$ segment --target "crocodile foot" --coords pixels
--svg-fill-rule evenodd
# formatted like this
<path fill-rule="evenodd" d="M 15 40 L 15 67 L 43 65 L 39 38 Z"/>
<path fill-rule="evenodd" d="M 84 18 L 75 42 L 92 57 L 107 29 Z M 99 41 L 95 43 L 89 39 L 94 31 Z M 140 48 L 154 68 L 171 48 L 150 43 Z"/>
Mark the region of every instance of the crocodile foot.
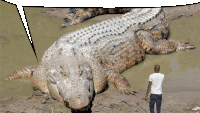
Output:
<path fill-rule="evenodd" d="M 192 43 L 191 45 L 187 44 L 186 45 L 186 49 L 195 49 L 195 47 Z"/>
<path fill-rule="evenodd" d="M 119 91 L 123 94 L 127 94 L 127 95 L 131 94 L 136 95 L 134 94 L 138 92 L 137 91 L 131 88 L 128 82 L 125 77 L 124 77 L 119 74 L 119 75 L 115 80 L 114 84 Z"/>
<path fill-rule="evenodd" d="M 178 41 L 180 42 L 178 42 L 178 46 L 176 50 L 177 51 L 181 51 L 189 49 L 195 49 L 195 46 L 193 44 L 189 44 L 189 42 Z"/>
<path fill-rule="evenodd" d="M 136 95 L 134 94 L 138 92 L 136 91 L 130 87 L 130 86 L 126 78 L 121 75 L 121 74 L 114 70 L 108 67 L 104 67 L 106 72 L 108 73 L 106 73 L 108 77 L 108 79 L 107 77 L 108 81 L 112 82 L 119 91 L 123 94 L 131 94 Z"/>
<path fill-rule="evenodd" d="M 130 87 L 128 86 L 123 86 L 125 87 L 121 87 L 119 90 L 122 94 L 126 94 L 129 95 L 130 94 L 134 95 L 136 95 L 134 94 L 138 92 L 136 91 Z"/>

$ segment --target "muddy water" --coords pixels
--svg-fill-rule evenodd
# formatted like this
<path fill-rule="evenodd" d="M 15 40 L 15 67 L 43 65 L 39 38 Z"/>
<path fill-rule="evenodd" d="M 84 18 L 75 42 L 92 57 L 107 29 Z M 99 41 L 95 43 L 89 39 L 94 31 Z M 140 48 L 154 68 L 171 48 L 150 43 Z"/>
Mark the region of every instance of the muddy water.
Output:
<path fill-rule="evenodd" d="M 195 50 L 187 51 L 175 52 L 171 54 L 163 55 L 147 55 L 147 56 L 144 62 L 124 72 L 123 74 L 130 82 L 132 87 L 138 90 L 143 89 L 141 90 L 146 91 L 148 80 L 149 74 L 153 73 L 153 68 L 155 64 L 159 64 L 161 67 L 161 73 L 165 73 L 165 79 L 163 83 L 163 91 L 185 91 L 196 90 L 200 90 L 199 83 L 200 85 L 200 56 L 199 58 L 200 53 L 199 52 L 200 34 L 199 29 L 200 31 L 199 24 L 200 16 L 195 17 L 185 18 L 180 19 L 170 22 L 170 27 L 171 31 L 170 35 L 169 40 L 182 40 L 187 41 L 188 39 L 190 43 L 195 45 L 196 49 Z"/>
<path fill-rule="evenodd" d="M 200 15 L 195 17 L 185 18 L 180 19 L 170 22 L 170 27 L 171 31 L 170 35 L 169 40 L 179 40 L 188 41 L 196 46 L 196 49 L 192 50 L 185 51 L 175 52 L 171 54 L 163 55 L 147 55 L 145 61 L 140 64 L 129 69 L 122 73 L 122 75 L 126 77 L 133 88 L 139 91 L 139 90 L 146 91 L 148 80 L 149 75 L 154 72 L 153 69 L 155 64 L 159 64 L 161 67 L 161 73 L 165 74 L 165 78 L 163 84 L 163 91 L 183 91 L 200 90 L 199 83 L 200 85 L 200 56 L 199 50 L 200 36 L 200 30 L 199 25 Z M 114 90 L 114 85 L 110 85 L 112 90 L 113 88 Z"/>
<path fill-rule="evenodd" d="M 24 29 L 18 13 L 15 6 L 14 5 L 10 5 L 7 3 L 0 1 L 0 79 L 1 79 L 10 73 L 19 68 L 29 65 L 36 64 L 37 62 L 32 49 L 30 45 Z M 29 92 L 32 92 L 31 84 L 30 83 L 26 83 L 27 79 L 23 79 L 25 80 L 18 80 L 10 82 L 6 82 L 0 81 L 0 97 L 12 96 L 17 95 L 27 95 L 31 93 Z M 13 99 L 16 100 L 16 98 Z M 20 81 L 25 81 L 23 82 Z"/>
<path fill-rule="evenodd" d="M 193 90 L 199 90 L 199 71 L 200 65 L 199 60 L 199 50 L 200 34 L 199 29 L 200 23 L 197 21 L 200 20 L 200 16 L 196 17 L 181 19 L 177 20 L 170 23 L 171 33 L 170 39 L 175 39 L 186 40 L 189 38 L 191 43 L 195 44 L 196 48 L 195 50 L 183 52 L 176 52 L 171 54 L 165 55 L 147 55 L 145 61 L 138 65 L 131 68 L 123 73 L 122 75 L 126 77 L 133 88 L 137 90 L 146 90 L 146 86 L 148 81 L 149 74 L 153 73 L 153 67 L 156 63 L 161 65 L 161 73 L 165 73 L 165 80 L 163 84 L 163 90 L 166 91 Z M 7 75 L 19 68 L 31 65 L 35 65 L 38 63 L 35 57 L 32 49 L 29 42 L 18 13 L 15 6 L 2 2 L 0 2 L 0 56 L 0 78 L 3 78 Z M 27 16 L 28 22 L 36 51 L 39 60 L 40 60 L 45 50 L 55 41 L 61 36 L 66 33 L 82 27 L 91 25 L 103 19 L 102 17 L 98 17 L 89 21 L 70 27 L 61 30 L 60 26 L 64 20 L 53 17 L 50 17 L 42 12 L 45 8 L 25 8 Z M 0 81 L 0 97 L 13 96 L 14 101 L 17 100 L 17 95 L 31 95 L 32 91 L 32 85 L 29 79 L 21 79 L 13 81 L 6 82 Z M 111 83 L 109 90 L 113 89 L 115 90 L 114 86 Z"/>
<path fill-rule="evenodd" d="M 184 18 L 180 19 L 170 22 L 170 31 L 171 31 L 170 35 L 169 40 L 179 40 L 188 41 L 196 46 L 196 49 L 192 50 L 185 51 L 175 52 L 171 54 L 163 55 L 147 55 L 145 61 L 138 65 L 131 68 L 127 70 L 123 73 L 121 74 L 126 77 L 133 88 L 139 91 L 139 90 L 146 91 L 148 80 L 149 75 L 154 72 L 153 69 L 155 64 L 160 64 L 161 68 L 160 72 L 166 75 L 163 84 L 163 91 L 183 91 L 200 90 L 199 83 L 200 85 L 200 59 L 199 55 L 200 55 L 199 51 L 200 35 L 200 30 L 199 25 L 200 15 L 196 17 Z"/>
<path fill-rule="evenodd" d="M 199 83 L 200 85 L 200 56 L 199 50 L 200 52 L 200 30 L 199 26 L 200 24 L 199 19 L 200 21 L 200 15 L 196 17 L 186 18 L 185 18 L 173 21 L 170 25 L 171 25 L 171 39 L 185 40 L 189 39 L 189 42 L 195 45 L 196 47 L 196 49 L 191 51 L 182 52 L 178 52 L 171 57 L 172 58 L 169 57 L 170 66 L 172 70 L 167 76 L 170 78 L 168 80 L 167 78 L 163 85 L 164 87 L 164 91 L 171 91 L 190 90 L 200 90 Z"/>

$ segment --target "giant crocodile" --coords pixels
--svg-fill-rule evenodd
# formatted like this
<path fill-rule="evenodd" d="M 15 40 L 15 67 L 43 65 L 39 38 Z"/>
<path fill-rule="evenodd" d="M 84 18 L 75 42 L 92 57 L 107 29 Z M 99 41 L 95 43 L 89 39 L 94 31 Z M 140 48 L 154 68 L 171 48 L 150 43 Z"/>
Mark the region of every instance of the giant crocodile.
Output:
<path fill-rule="evenodd" d="M 190 45 L 186 42 L 177 40 L 166 40 L 169 36 L 169 27 L 162 8 L 136 8 L 138 9 L 133 9 L 121 16 L 98 23 L 91 26 L 68 33 L 61 37 L 46 50 L 41 60 L 37 66 L 31 66 L 20 69 L 14 72 L 3 80 L 13 80 L 22 77 L 32 77 L 32 81 L 34 90 L 39 90 L 44 93 L 49 94 L 55 99 L 65 104 L 65 106 L 75 110 L 86 110 L 90 105 L 95 94 L 101 93 L 107 87 L 107 81 L 112 82 L 121 93 L 130 94 L 136 94 L 135 90 L 131 88 L 127 80 L 120 73 L 129 68 L 142 62 L 145 58 L 145 54 L 165 54 L 181 50 L 191 49 L 195 48 L 194 45 Z"/>

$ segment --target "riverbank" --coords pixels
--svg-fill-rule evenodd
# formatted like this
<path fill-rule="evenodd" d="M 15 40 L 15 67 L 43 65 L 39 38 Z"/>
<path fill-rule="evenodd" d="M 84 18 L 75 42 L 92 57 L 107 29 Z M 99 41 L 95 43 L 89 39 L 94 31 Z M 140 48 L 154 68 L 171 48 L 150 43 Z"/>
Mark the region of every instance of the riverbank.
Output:
<path fill-rule="evenodd" d="M 92 111 L 94 113 L 136 113 L 134 112 L 143 113 L 148 113 L 149 111 L 149 107 L 148 102 L 144 101 L 143 99 L 145 95 L 145 91 L 140 91 L 135 95 L 124 95 L 115 90 L 109 90 L 95 96 L 95 98 L 93 102 Z M 5 105 L 0 107 L 0 109 L 1 113 L 16 113 L 14 112 L 21 113 L 70 113 L 70 109 L 66 108 L 63 104 L 56 101 L 51 98 L 47 99 L 46 103 L 43 101 L 43 97 L 38 96 L 31 98 L 33 99 L 27 99 L 30 97 L 26 96 L 19 96 L 18 95 L 19 99 L 18 101 L 11 104 Z M 175 113 L 179 112 L 186 113 L 190 113 L 194 112 L 195 113 L 200 110 L 191 110 L 197 106 L 199 107 L 200 105 L 199 103 L 200 99 L 200 91 L 181 91 L 179 92 L 163 92 L 162 111 L 162 113 Z M 6 100 L 4 100 L 4 103 L 6 103 Z"/>
<path fill-rule="evenodd" d="M 149 112 L 148 103 L 145 101 L 141 99 L 144 98 L 145 94 L 145 88 L 138 92 L 138 94 L 134 95 L 123 95 L 119 93 L 116 89 L 106 91 L 100 94 L 96 95 L 95 100 L 94 98 L 92 110 L 94 113 L 117 112 L 131 112 L 129 113 L 136 112 L 140 113 Z M 70 110 L 64 107 L 63 104 L 53 100 L 51 98 L 45 103 L 42 102 L 42 98 L 40 97 L 35 97 L 31 99 L 26 99 L 29 97 L 23 96 L 19 96 L 19 100 L 11 104 L 4 105 L 0 106 L 0 111 L 3 112 L 10 111 L 10 113 L 13 112 L 17 112 L 22 113 L 20 112 L 29 113 L 41 113 L 45 112 L 62 113 L 70 112 Z M 191 112 L 191 109 L 196 106 L 200 106 L 198 102 L 199 102 L 200 98 L 200 91 L 188 91 L 168 92 L 164 91 L 163 96 L 162 111 L 167 113 L 172 112 L 185 111 Z M 196 16 L 200 14 L 200 7 L 199 3 L 194 5 L 188 6 L 172 7 L 168 7 L 164 8 L 165 10 L 166 16 L 170 22 L 180 18 L 187 18 L 192 16 Z M 68 10 L 69 9 L 54 9 L 56 8 L 42 12 L 46 13 L 51 16 L 55 16 L 59 18 L 61 18 L 65 15 Z M 102 15 L 95 18 L 93 18 L 87 21 L 94 21 L 105 20 L 107 19 L 119 15 L 115 14 L 117 15 Z M 5 103 L 12 99 L 12 97 L 8 98 L 3 100 L 4 101 L 0 101 L 1 103 Z"/>
<path fill-rule="evenodd" d="M 196 16 L 200 14 L 200 4 L 195 4 L 193 5 L 180 6 L 172 7 L 164 7 L 165 15 L 166 13 L 166 18 L 170 21 L 175 20 L 173 19 L 186 18 L 193 16 Z M 67 12 L 69 12 L 69 8 L 50 8 L 52 9 L 44 10 L 43 13 L 45 13 L 53 17 L 56 17 L 62 19 L 64 18 Z M 89 19 L 88 21 L 93 21 L 97 20 L 96 21 L 100 20 L 101 21 L 109 19 L 119 15 L 122 15 L 120 14 L 108 14 L 104 15 L 101 15 L 97 17 Z"/>

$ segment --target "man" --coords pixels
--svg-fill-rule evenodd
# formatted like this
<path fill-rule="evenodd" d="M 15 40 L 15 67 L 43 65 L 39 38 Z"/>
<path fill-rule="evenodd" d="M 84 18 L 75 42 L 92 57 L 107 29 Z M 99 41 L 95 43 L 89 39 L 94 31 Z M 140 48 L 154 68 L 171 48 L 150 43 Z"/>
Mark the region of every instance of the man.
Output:
<path fill-rule="evenodd" d="M 154 113 L 154 105 L 156 102 L 157 113 L 160 113 L 161 108 L 162 96 L 162 83 L 164 79 L 164 74 L 159 73 L 160 69 L 160 66 L 159 65 L 155 65 L 154 68 L 154 72 L 156 73 L 154 73 L 149 76 L 149 82 L 146 94 L 145 100 L 147 101 L 148 97 L 148 95 L 151 89 L 150 101 L 149 103 L 150 111 L 152 113 Z"/>

